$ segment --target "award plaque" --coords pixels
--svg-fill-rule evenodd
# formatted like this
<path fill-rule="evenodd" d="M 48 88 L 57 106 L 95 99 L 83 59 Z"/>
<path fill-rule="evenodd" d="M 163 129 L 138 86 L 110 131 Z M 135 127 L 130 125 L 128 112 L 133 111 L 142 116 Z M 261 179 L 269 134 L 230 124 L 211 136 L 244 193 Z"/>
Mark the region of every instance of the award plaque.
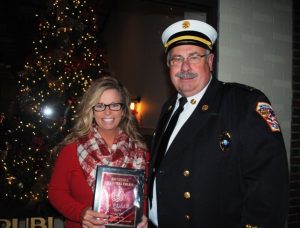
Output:
<path fill-rule="evenodd" d="M 108 215 L 108 222 L 104 227 L 111 228 L 124 227 L 135 228 L 141 220 L 143 213 L 143 199 L 144 177 L 144 171 L 140 170 L 114 167 L 102 166 L 97 166 L 94 197 L 93 210 Z"/>

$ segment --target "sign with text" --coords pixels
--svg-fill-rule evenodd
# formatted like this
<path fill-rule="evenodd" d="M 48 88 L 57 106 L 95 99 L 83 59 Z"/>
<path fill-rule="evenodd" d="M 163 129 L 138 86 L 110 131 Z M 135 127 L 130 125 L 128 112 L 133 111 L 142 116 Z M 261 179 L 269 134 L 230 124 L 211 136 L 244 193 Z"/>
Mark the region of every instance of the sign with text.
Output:
<path fill-rule="evenodd" d="M 3 228 L 62 228 L 64 227 L 62 218 L 46 217 L 29 217 L 27 218 L 9 218 L 11 219 L 5 218 L 0 218 L 0 227 Z"/>

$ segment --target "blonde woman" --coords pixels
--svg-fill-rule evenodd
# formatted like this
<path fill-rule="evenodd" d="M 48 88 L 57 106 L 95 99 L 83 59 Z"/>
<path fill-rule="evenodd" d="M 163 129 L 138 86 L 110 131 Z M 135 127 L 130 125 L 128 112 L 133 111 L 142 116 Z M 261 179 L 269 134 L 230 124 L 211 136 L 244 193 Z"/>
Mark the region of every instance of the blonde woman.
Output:
<path fill-rule="evenodd" d="M 146 169 L 146 162 L 147 148 L 141 136 L 138 132 L 135 119 L 129 110 L 130 98 L 127 89 L 116 79 L 112 77 L 103 77 L 93 82 L 90 87 L 83 96 L 77 111 L 77 116 L 74 127 L 70 133 L 59 146 L 61 149 L 55 164 L 49 186 L 49 199 L 51 203 L 66 219 L 66 227 L 104 227 L 108 217 L 105 215 L 92 210 L 93 199 L 95 180 L 95 172 L 97 165 L 101 165 L 137 169 Z M 142 221 L 137 227 L 147 227 L 147 220 L 144 215 Z"/>

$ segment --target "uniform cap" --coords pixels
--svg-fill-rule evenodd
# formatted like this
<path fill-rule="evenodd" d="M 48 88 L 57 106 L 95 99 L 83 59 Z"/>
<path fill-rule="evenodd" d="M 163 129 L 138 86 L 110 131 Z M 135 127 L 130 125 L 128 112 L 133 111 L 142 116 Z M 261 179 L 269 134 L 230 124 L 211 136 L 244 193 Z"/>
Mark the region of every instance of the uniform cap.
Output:
<path fill-rule="evenodd" d="M 183 20 L 175 23 L 166 28 L 162 35 L 162 42 L 165 47 L 167 52 L 172 48 L 176 46 L 188 44 L 196 45 L 204 48 L 210 50 L 212 50 L 214 44 L 217 38 L 217 32 L 213 27 L 206 23 L 201 21 L 195 20 Z"/>

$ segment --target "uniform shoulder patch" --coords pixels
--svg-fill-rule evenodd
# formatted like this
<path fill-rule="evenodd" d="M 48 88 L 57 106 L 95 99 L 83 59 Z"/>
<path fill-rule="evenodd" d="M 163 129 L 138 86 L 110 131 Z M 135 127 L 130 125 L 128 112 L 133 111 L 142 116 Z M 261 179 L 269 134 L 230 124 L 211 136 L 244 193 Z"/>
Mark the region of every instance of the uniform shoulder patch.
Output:
<path fill-rule="evenodd" d="M 256 111 L 259 115 L 263 117 L 263 118 L 266 122 L 270 128 L 272 132 L 277 132 L 275 131 L 281 132 L 280 127 L 272 107 L 269 103 L 263 102 L 258 102 L 256 106 Z"/>

